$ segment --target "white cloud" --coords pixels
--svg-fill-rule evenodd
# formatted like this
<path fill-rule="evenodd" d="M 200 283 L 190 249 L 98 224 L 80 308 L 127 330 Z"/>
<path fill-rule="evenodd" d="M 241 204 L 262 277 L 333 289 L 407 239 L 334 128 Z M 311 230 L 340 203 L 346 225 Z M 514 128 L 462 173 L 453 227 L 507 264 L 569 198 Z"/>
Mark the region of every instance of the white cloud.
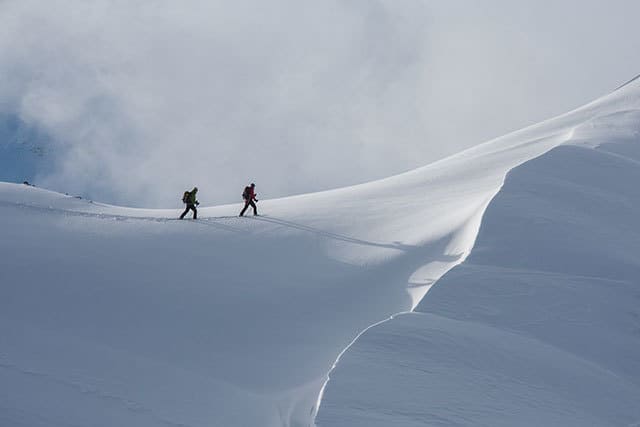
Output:
<path fill-rule="evenodd" d="M 629 1 L 608 2 L 606 9 L 596 3 L 565 1 L 553 6 L 533 2 L 475 1 L 432 2 L 363 0 L 302 2 L 294 0 L 256 1 L 166 1 L 9 0 L 0 3 L 0 77 L 4 83 L 0 89 L 0 107 L 42 127 L 52 135 L 58 156 L 56 172 L 40 180 L 56 189 L 85 193 L 101 200 L 134 205 L 171 206 L 178 202 L 182 189 L 198 185 L 207 203 L 235 201 L 245 182 L 256 181 L 264 196 L 286 195 L 365 181 L 412 168 L 588 100 L 638 71 L 640 64 L 629 52 L 637 52 L 639 31 L 631 19 L 640 7 Z M 609 44 L 625 43 L 613 50 Z"/>

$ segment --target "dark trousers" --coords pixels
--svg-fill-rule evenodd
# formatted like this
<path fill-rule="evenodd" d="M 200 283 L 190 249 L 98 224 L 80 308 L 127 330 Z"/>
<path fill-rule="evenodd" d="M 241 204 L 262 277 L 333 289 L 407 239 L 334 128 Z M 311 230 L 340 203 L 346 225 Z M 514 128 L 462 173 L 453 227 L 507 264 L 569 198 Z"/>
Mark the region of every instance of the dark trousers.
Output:
<path fill-rule="evenodd" d="M 252 200 L 245 200 L 245 205 L 240 214 L 240 216 L 244 216 L 243 215 L 250 205 L 253 209 L 254 215 L 258 215 L 257 212 L 257 208 L 254 201 Z"/>
<path fill-rule="evenodd" d="M 187 206 L 184 212 L 181 214 L 180 219 L 183 219 L 187 213 L 191 210 L 193 211 L 193 219 L 197 219 L 197 210 L 194 204 L 187 204 Z"/>

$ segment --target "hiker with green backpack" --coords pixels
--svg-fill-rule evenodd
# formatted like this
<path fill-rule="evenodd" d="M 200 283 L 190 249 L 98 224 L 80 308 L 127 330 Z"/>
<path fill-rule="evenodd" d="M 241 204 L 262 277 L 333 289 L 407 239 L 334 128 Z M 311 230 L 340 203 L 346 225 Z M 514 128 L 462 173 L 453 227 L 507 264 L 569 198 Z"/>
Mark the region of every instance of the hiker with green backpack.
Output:
<path fill-rule="evenodd" d="M 239 216 L 242 217 L 250 205 L 253 209 L 254 216 L 258 216 L 256 204 L 254 203 L 259 201 L 256 197 L 255 189 L 255 185 L 256 184 L 252 183 L 244 189 L 242 196 L 244 200 L 245 205 L 241 212 L 240 212 Z"/>
<path fill-rule="evenodd" d="M 183 220 L 185 216 L 191 209 L 193 212 L 193 219 L 197 219 L 197 212 L 196 205 L 200 205 L 196 197 L 198 189 L 197 187 L 194 187 L 192 191 L 185 191 L 183 195 L 182 202 L 186 204 L 186 209 L 181 215 L 179 219 Z"/>

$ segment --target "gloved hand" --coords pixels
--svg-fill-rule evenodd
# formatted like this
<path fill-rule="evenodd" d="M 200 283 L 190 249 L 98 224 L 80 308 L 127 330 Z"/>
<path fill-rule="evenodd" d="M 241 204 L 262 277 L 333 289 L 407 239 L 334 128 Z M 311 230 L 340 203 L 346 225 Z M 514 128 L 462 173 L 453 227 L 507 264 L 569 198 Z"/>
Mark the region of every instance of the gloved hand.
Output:
<path fill-rule="evenodd" d="M 196 200 L 195 205 L 199 205 L 200 204 L 198 200 L 197 202 Z"/>

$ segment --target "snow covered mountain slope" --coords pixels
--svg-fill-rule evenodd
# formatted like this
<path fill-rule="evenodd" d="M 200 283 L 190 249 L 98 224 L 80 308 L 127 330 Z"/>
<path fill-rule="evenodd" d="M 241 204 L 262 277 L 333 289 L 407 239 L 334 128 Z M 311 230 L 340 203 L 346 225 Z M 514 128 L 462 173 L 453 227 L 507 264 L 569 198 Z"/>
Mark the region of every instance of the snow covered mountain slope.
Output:
<path fill-rule="evenodd" d="M 318 418 L 318 426 L 413 426 L 436 425 L 459 426 L 619 426 L 640 424 L 640 226 L 640 110 L 625 110 L 590 120 L 575 128 L 570 141 L 510 171 L 504 186 L 487 208 L 475 247 L 468 258 L 443 276 L 413 313 L 402 315 L 364 333 L 343 357 L 331 377 Z"/>
<path fill-rule="evenodd" d="M 640 86 L 635 83 L 580 109 L 411 172 L 364 185 L 258 203 L 264 217 L 236 218 L 239 205 L 201 208 L 198 221 L 174 221 L 180 210 L 143 210 L 104 205 L 22 185 L 0 184 L 0 399 L 0 425 L 55 426 L 79 425 L 104 426 L 304 426 L 313 424 L 322 388 L 337 357 L 366 327 L 417 307 L 431 285 L 468 256 L 474 244 L 485 210 L 500 189 L 509 170 L 585 133 L 602 118 L 628 118 L 640 105 Z M 348 360 L 380 328 L 374 327 L 345 352 L 326 390 L 317 422 L 321 425 L 357 423 L 358 408 L 340 381 L 352 378 Z M 363 399 L 373 399 L 403 385 L 406 372 L 399 369 L 388 379 L 370 372 L 361 383 L 373 386 L 360 394 Z M 420 335 L 394 321 L 382 324 L 382 328 L 398 325 L 403 344 Z M 496 240 L 496 249 L 506 253 L 505 268 L 518 252 L 507 247 L 507 240 Z M 434 291 L 433 304 L 452 305 L 437 295 L 447 289 L 446 278 Z M 512 207 L 517 212 L 529 209 L 527 197 L 520 197 Z M 462 388 L 463 377 L 441 375 L 440 379 Z M 477 328 L 501 336 L 502 330 L 477 321 Z M 562 349 L 551 344 L 544 356 L 553 361 Z M 388 341 L 378 352 L 381 358 L 398 348 Z M 511 331 L 534 349 L 535 338 Z M 619 248 L 633 257 L 632 248 L 624 240 Z M 429 316 L 459 322 L 434 310 Z M 203 199 L 210 190 L 205 183 L 198 183 Z M 510 237 L 496 224 L 497 239 Z M 626 157 L 627 147 L 609 150 Z M 496 389 L 504 377 L 495 377 Z M 423 389 L 405 389 L 414 395 Z M 427 359 L 420 369 L 430 370 Z M 419 308 L 431 302 L 432 293 Z"/>

